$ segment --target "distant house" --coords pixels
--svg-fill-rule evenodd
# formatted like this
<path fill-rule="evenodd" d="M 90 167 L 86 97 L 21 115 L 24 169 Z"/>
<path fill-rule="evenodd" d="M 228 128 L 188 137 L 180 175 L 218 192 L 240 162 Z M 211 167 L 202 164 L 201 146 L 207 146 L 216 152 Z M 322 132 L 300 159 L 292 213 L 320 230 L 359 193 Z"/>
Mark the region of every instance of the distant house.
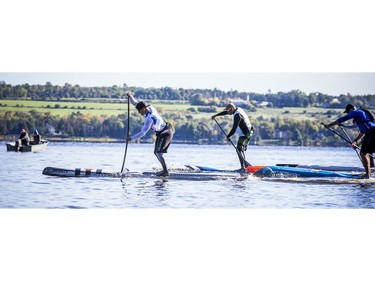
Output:
<path fill-rule="evenodd" d="M 341 105 L 339 104 L 341 104 L 339 99 L 337 98 L 333 98 L 330 102 L 326 101 L 322 104 L 322 107 L 325 108 L 335 108 L 339 106 Z"/>
<path fill-rule="evenodd" d="M 237 106 L 248 105 L 246 106 L 250 105 L 250 102 L 247 100 L 237 99 L 235 100 L 231 100 L 230 102 Z"/>
<path fill-rule="evenodd" d="M 93 137 L 94 135 L 94 127 L 90 125 L 87 125 L 86 128 L 87 130 L 85 134 L 86 137 Z"/>
<path fill-rule="evenodd" d="M 258 101 L 257 103 L 259 107 L 267 107 L 269 104 L 269 102 L 265 101 Z"/>
<path fill-rule="evenodd" d="M 274 138 L 277 139 L 289 140 L 291 137 L 291 133 L 288 131 L 284 131 L 277 129 L 274 132 Z"/>
<path fill-rule="evenodd" d="M 46 123 L 44 127 L 44 131 L 47 132 L 45 133 L 53 136 L 67 136 L 67 134 L 64 134 L 66 133 L 56 131 L 54 127 L 51 125 L 47 123 Z"/>

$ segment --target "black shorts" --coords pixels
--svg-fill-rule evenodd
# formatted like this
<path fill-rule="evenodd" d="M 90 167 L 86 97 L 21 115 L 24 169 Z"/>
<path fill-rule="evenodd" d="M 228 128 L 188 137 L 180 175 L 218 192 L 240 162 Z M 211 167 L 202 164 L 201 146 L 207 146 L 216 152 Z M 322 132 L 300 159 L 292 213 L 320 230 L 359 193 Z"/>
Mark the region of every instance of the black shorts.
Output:
<path fill-rule="evenodd" d="M 364 139 L 362 143 L 361 149 L 361 153 L 371 153 L 375 152 L 375 128 L 372 128 L 365 134 Z"/>
<path fill-rule="evenodd" d="M 246 135 L 248 136 L 243 136 L 239 137 L 237 144 L 237 149 L 240 151 L 246 151 L 247 149 L 247 147 L 253 134 L 253 130 L 252 130 Z"/>
<path fill-rule="evenodd" d="M 155 143 L 154 153 L 167 153 L 167 151 L 171 142 L 173 137 L 173 133 L 172 129 L 166 129 L 168 130 L 164 130 L 161 134 L 157 134 L 157 137 Z"/>

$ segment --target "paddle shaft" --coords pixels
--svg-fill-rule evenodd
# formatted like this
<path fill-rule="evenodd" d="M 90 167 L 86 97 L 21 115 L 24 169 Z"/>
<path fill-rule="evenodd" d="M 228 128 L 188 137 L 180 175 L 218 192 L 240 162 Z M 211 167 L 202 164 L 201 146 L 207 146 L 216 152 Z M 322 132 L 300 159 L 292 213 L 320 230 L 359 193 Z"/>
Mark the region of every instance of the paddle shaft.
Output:
<path fill-rule="evenodd" d="M 339 126 L 347 138 L 350 142 L 351 144 L 352 142 L 352 140 L 346 131 L 343 127 L 344 126 L 340 126 L 339 124 Z M 358 149 L 355 147 L 352 148 L 354 149 L 362 164 L 364 165 L 364 164 L 359 152 L 358 153 Z"/>
<path fill-rule="evenodd" d="M 344 137 L 340 134 L 331 128 L 329 126 L 329 130 L 331 131 L 342 139 L 346 141 L 348 143 L 352 144 L 352 142 Z M 326 125 L 324 123 L 320 123 L 324 126 Z"/>
<path fill-rule="evenodd" d="M 238 149 L 234 144 L 230 138 L 228 139 L 227 135 L 221 126 L 217 121 L 215 118 L 214 120 L 221 130 L 228 140 L 230 142 L 237 152 L 237 153 L 242 159 L 248 167 L 249 166 L 253 166 L 250 163 L 245 160 Z"/>
<path fill-rule="evenodd" d="M 127 133 L 126 138 L 130 137 L 129 136 L 130 126 L 130 104 L 129 99 L 130 99 L 128 95 L 127 105 L 128 103 L 128 108 L 127 125 Z M 126 143 L 124 157 L 123 162 L 121 170 L 121 174 L 123 172 L 126 159 L 127 154 L 128 142 L 126 139 Z"/>
<path fill-rule="evenodd" d="M 351 143 L 350 138 L 348 139 L 344 137 L 340 134 L 331 128 L 328 129 L 337 135 L 342 139 L 346 141 L 348 143 L 352 144 L 352 141 Z M 355 149 L 360 149 L 360 147 L 356 146 L 352 147 Z M 326 125 L 324 123 L 320 123 L 324 126 Z M 370 153 L 369 156 L 373 158 L 374 156 L 373 157 Z"/>

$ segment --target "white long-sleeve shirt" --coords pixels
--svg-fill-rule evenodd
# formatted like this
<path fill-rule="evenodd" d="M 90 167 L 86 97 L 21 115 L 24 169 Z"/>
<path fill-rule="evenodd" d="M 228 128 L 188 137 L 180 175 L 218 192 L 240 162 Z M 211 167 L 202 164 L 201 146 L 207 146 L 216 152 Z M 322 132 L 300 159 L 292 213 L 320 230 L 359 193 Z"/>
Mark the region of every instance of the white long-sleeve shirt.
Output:
<path fill-rule="evenodd" d="M 144 124 L 140 132 L 130 137 L 133 141 L 134 140 L 141 138 L 146 135 L 147 132 L 151 129 L 157 132 L 161 131 L 166 125 L 166 124 L 155 108 L 151 106 L 147 106 L 147 108 L 149 112 L 144 116 L 145 118 Z M 130 97 L 130 99 L 133 105 L 135 106 L 139 103 L 138 102 L 134 97 Z"/>

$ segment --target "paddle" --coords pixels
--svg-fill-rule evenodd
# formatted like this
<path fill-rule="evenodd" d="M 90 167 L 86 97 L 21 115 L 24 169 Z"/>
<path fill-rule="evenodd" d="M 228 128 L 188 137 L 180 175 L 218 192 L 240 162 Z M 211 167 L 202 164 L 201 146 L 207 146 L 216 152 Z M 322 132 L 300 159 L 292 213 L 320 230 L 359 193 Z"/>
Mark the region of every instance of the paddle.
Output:
<path fill-rule="evenodd" d="M 351 144 L 352 143 L 352 139 L 350 137 L 347 133 L 343 126 L 340 124 L 338 125 L 344 133 L 347 138 L 348 142 L 349 140 Z M 355 147 L 352 148 L 354 149 L 362 164 L 363 166 L 363 161 L 359 153 L 357 148 Z"/>
<path fill-rule="evenodd" d="M 348 139 L 344 137 L 340 134 L 331 128 L 328 129 L 331 131 L 340 137 L 340 138 L 344 140 L 348 143 L 352 144 L 352 141 L 351 143 L 350 138 Z M 353 146 L 353 148 L 356 150 L 361 148 L 357 146 Z M 374 158 L 374 156 L 370 154 L 368 155 L 372 158 Z M 320 123 L 324 126 L 326 125 L 324 123 Z M 361 162 L 363 165 L 362 159 L 360 156 Z"/>
<path fill-rule="evenodd" d="M 127 125 L 127 133 L 126 138 L 130 137 L 129 136 L 130 126 L 130 108 L 129 95 L 127 101 L 128 108 Z M 128 145 L 128 141 L 126 139 L 126 143 L 124 157 L 123 162 L 121 170 L 121 174 L 123 171 L 126 159 Z"/>
<path fill-rule="evenodd" d="M 251 166 L 252 166 L 251 164 L 244 159 L 240 152 L 231 140 L 232 139 L 228 139 L 227 135 L 221 126 L 217 121 L 215 118 L 214 120 L 219 127 L 226 137 L 230 142 L 237 152 L 237 153 L 245 163 L 246 165 L 246 167 Z"/>
<path fill-rule="evenodd" d="M 328 129 L 333 132 L 333 133 L 337 135 L 342 139 L 346 141 L 348 143 L 352 144 L 352 142 L 346 138 L 344 137 L 340 134 L 331 128 L 329 127 Z M 358 146 L 354 146 L 353 148 L 358 149 L 360 148 Z M 327 126 L 322 122 L 320 123 L 324 126 Z"/>
<path fill-rule="evenodd" d="M 340 126 L 340 127 L 350 142 L 352 142 L 351 138 L 350 137 L 347 133 L 342 124 L 337 125 Z M 369 153 L 368 156 L 369 154 L 370 160 L 370 167 L 374 167 L 374 157 L 373 155 Z M 354 148 L 356 152 L 362 163 L 362 159 L 360 155 L 358 149 L 359 151 L 359 147 L 355 147 L 357 148 Z"/>

